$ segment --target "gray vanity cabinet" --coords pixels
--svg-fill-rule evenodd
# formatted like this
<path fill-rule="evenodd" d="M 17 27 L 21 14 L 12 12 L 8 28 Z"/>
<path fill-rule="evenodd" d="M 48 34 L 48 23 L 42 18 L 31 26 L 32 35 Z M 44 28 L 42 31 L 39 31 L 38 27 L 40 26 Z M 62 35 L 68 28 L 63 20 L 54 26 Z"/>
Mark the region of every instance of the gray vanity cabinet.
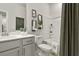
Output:
<path fill-rule="evenodd" d="M 23 52 L 24 57 L 25 56 L 32 56 L 32 52 L 31 48 L 32 46 L 31 45 L 33 44 L 30 44 L 23 47 L 24 54 Z"/>
<path fill-rule="evenodd" d="M 11 41 L 1 42 L 0 45 L 0 56 L 19 56 L 19 51 L 20 53 L 19 48 L 20 43 L 19 45 L 19 40 L 13 40 L 15 41 Z"/>
<path fill-rule="evenodd" d="M 25 39 L 23 41 L 23 55 L 26 56 L 34 56 L 35 54 L 35 47 L 34 38 L 32 36 L 31 38 Z"/>
<path fill-rule="evenodd" d="M 32 44 L 27 45 L 23 47 L 23 56 L 34 56 L 35 54 L 35 46 L 32 42 Z"/>
<path fill-rule="evenodd" d="M 24 37 L 26 38 L 21 38 L 13 40 L 2 42 L 0 42 L 0 56 L 34 56 L 35 54 L 35 42 L 34 44 L 35 40 L 34 42 L 35 37 Z"/>
<path fill-rule="evenodd" d="M 18 48 L 10 50 L 0 53 L 0 56 L 19 56 L 19 49 Z"/>

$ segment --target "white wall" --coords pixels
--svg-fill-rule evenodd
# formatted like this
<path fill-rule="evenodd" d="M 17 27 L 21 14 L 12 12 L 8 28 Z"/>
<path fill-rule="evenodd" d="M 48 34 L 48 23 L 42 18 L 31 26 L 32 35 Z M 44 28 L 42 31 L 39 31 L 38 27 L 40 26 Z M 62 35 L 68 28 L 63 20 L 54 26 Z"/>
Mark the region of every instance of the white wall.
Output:
<path fill-rule="evenodd" d="M 1 11 L 2 10 L 6 10 L 8 13 L 8 25 L 9 29 L 8 27 L 10 33 L 10 31 L 15 31 L 16 26 L 15 22 L 16 24 L 15 18 L 16 20 L 16 16 L 22 17 L 25 18 L 25 7 L 21 4 L 8 3 L 1 3 L 0 6 Z"/>
<path fill-rule="evenodd" d="M 31 26 L 32 14 L 32 9 L 34 9 L 38 12 L 37 13 L 47 17 L 49 17 L 49 5 L 46 3 L 28 3 L 26 6 L 27 12 L 26 10 L 27 18 L 26 16 L 27 20 L 27 31 L 30 33 L 32 33 Z"/>
<path fill-rule="evenodd" d="M 58 3 L 53 3 L 55 4 L 50 4 L 50 13 L 52 21 L 53 27 L 53 32 L 54 36 L 53 34 L 53 39 L 58 42 L 59 45 L 60 41 L 60 36 L 61 24 L 61 18 L 62 8 L 62 4 Z"/>
<path fill-rule="evenodd" d="M 53 3 L 49 4 L 50 6 L 50 14 L 52 18 L 58 17 L 61 16 L 62 8 L 62 4 L 60 3 Z"/>
<path fill-rule="evenodd" d="M 9 31 L 16 29 L 14 28 L 15 24 L 14 22 L 15 16 L 15 11 L 14 7 L 15 9 L 14 4 L 9 4 L 3 3 L 5 4 L 0 4 L 0 9 L 2 10 L 6 10 L 8 13 L 8 22 L 9 26 L 7 27 L 9 27 Z"/>
<path fill-rule="evenodd" d="M 15 16 L 24 18 L 24 26 L 26 29 L 26 4 L 22 3 L 24 4 L 18 3 L 20 4 L 16 4 L 15 9 L 15 13 L 16 15 Z"/>
<path fill-rule="evenodd" d="M 26 6 L 22 4 L 16 4 L 16 8 L 15 6 L 16 10 L 16 13 L 15 11 L 16 15 L 16 16 L 25 18 L 26 12 L 25 14 L 26 8 Z"/>
<path fill-rule="evenodd" d="M 57 18 L 52 20 L 53 26 L 53 39 L 55 39 L 55 41 L 59 42 L 60 40 L 60 35 L 61 23 L 61 17 L 59 17 Z"/>

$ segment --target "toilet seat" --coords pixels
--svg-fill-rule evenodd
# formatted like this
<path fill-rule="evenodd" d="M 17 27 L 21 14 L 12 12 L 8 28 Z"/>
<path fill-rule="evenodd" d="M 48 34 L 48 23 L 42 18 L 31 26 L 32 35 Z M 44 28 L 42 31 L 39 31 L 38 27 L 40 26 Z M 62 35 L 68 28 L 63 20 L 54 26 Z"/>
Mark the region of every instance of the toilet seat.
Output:
<path fill-rule="evenodd" d="M 37 46 L 42 50 L 46 52 L 51 52 L 52 51 L 52 47 L 46 44 L 41 44 Z"/>

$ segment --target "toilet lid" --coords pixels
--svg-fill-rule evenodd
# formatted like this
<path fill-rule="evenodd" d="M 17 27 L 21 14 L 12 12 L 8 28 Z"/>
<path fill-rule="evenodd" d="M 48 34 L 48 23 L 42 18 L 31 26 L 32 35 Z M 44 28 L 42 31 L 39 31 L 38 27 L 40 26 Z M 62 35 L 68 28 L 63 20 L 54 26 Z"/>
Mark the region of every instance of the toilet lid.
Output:
<path fill-rule="evenodd" d="M 52 50 L 52 47 L 46 44 L 41 44 L 39 45 L 38 46 L 38 47 L 45 51 L 47 51 L 47 52 Z"/>

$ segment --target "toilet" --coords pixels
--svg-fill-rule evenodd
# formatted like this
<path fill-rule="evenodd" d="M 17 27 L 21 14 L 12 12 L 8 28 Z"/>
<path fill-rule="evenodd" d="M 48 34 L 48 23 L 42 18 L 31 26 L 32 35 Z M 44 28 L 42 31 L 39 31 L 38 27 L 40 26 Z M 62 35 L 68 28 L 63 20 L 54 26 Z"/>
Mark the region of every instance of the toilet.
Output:
<path fill-rule="evenodd" d="M 44 44 L 40 44 L 39 46 L 38 44 L 39 51 L 38 55 L 41 56 L 49 56 L 50 54 L 51 51 L 52 53 L 52 47 L 50 45 Z"/>
<path fill-rule="evenodd" d="M 56 44 L 56 42 L 54 42 L 52 44 L 50 44 L 51 43 L 51 40 L 50 39 L 47 39 L 47 40 L 42 40 L 41 42 L 40 39 L 39 40 L 37 39 L 37 42 L 36 42 L 36 55 L 38 55 L 38 56 L 57 56 L 58 55 L 58 45 Z M 40 43 L 38 43 L 40 41 Z M 38 37 L 37 37 L 38 38 Z M 46 43 L 47 42 L 47 43 Z"/>
<path fill-rule="evenodd" d="M 39 45 L 38 46 L 39 53 L 37 54 L 40 56 L 57 56 L 58 54 L 58 47 L 57 49 L 56 45 L 51 45 L 53 46 L 46 44 L 41 44 Z"/>

